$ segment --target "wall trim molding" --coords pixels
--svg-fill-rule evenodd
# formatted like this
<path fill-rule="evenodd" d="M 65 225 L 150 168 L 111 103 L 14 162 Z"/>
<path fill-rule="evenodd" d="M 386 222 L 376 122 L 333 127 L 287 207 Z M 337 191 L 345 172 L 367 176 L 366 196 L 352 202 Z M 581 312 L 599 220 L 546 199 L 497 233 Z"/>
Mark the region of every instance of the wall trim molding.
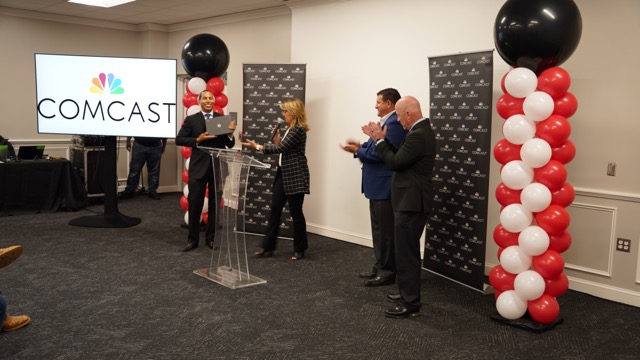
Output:
<path fill-rule="evenodd" d="M 584 188 L 575 188 L 575 192 L 576 196 L 582 196 L 596 198 L 600 198 L 604 199 L 621 201 L 632 202 L 640 203 L 640 194 L 632 193 L 618 192 L 605 190 Z"/>

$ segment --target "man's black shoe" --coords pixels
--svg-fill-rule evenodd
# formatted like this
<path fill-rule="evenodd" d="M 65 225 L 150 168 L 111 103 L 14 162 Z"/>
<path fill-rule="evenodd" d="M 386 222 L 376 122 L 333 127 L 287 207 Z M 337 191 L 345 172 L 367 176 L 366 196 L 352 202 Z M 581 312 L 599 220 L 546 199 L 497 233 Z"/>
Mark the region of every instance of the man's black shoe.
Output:
<path fill-rule="evenodd" d="M 395 303 L 396 303 L 402 300 L 402 296 L 399 294 L 389 294 L 386 296 L 388 301 Z"/>
<path fill-rule="evenodd" d="M 198 243 L 193 242 L 189 242 L 186 247 L 181 251 L 186 252 L 187 252 L 194 249 L 198 247 Z"/>
<path fill-rule="evenodd" d="M 151 193 L 148 195 L 149 199 L 155 200 L 159 200 L 162 198 L 156 193 Z"/>
<path fill-rule="evenodd" d="M 371 279 L 375 277 L 376 275 L 375 273 L 366 271 L 368 272 L 361 272 L 359 275 L 360 278 L 367 279 Z"/>
<path fill-rule="evenodd" d="M 134 194 L 129 192 L 123 191 L 118 194 L 118 199 L 122 200 L 129 199 L 134 197 Z"/>
<path fill-rule="evenodd" d="M 420 315 L 420 310 L 419 308 L 413 309 L 409 309 L 401 305 L 397 305 L 392 308 L 385 310 L 385 316 L 391 318 L 398 318 L 396 319 L 411 317 Z"/>
<path fill-rule="evenodd" d="M 368 287 L 374 287 L 388 285 L 395 283 L 394 279 L 392 278 L 387 279 L 377 276 L 369 280 L 365 281 L 364 285 Z"/>

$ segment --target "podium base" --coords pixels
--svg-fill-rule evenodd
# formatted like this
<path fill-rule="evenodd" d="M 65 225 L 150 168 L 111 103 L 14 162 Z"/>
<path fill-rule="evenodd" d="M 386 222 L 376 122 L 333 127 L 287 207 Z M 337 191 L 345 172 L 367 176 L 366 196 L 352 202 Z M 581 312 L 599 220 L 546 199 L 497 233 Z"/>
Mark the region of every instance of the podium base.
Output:
<path fill-rule="evenodd" d="M 215 268 L 206 268 L 193 271 L 197 275 L 208 279 L 214 282 L 229 288 L 234 289 L 267 283 L 267 281 L 238 270 L 230 268 L 226 266 L 222 266 Z"/>
<path fill-rule="evenodd" d="M 105 228 L 123 228 L 135 226 L 141 223 L 141 219 L 139 218 L 126 216 L 120 213 L 114 213 L 112 214 L 105 214 L 90 216 L 83 216 L 69 221 L 69 225 L 86 227 Z"/>

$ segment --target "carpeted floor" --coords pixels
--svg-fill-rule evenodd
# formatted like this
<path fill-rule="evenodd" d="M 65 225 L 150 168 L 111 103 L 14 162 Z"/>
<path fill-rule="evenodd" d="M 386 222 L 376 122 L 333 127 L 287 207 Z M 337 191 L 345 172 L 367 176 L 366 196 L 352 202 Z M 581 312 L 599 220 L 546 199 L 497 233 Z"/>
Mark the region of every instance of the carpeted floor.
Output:
<path fill-rule="evenodd" d="M 282 240 L 275 258 L 249 260 L 252 274 L 267 280 L 266 284 L 232 290 L 193 274 L 194 270 L 209 266 L 211 253 L 204 245 L 188 253 L 180 252 L 186 242 L 186 229 L 179 227 L 184 212 L 179 205 L 180 193 L 164 194 L 160 202 L 141 197 L 119 202 L 120 213 L 143 218 L 140 225 L 123 229 L 100 229 L 69 226 L 69 220 L 103 210 L 101 203 L 73 213 L 22 214 L 0 218 L 0 247 L 22 244 L 25 252 L 17 262 L 0 271 L 0 288 L 8 302 L 10 314 L 29 314 L 33 319 L 31 325 L 14 332 L 0 334 L 0 359 L 471 359 L 636 359 L 640 357 L 640 309 L 615 303 L 572 291 L 559 299 L 563 323 L 549 331 L 537 334 L 494 321 L 490 316 L 496 313 L 493 296 L 486 296 L 424 271 L 422 316 L 400 320 L 384 318 L 383 312 L 388 306 L 385 295 L 396 290 L 395 286 L 365 288 L 356 274 L 370 268 L 373 258 L 372 249 L 316 235 L 310 234 L 310 247 L 303 261 L 289 261 L 292 250 L 290 241 Z M 248 248 L 259 248 L 259 237 L 248 236 Z"/>

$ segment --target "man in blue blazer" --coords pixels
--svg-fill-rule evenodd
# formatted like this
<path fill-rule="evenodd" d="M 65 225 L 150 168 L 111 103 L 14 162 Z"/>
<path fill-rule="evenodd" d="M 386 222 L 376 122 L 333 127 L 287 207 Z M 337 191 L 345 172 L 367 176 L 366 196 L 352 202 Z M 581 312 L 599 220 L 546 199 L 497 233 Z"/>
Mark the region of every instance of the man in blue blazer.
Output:
<path fill-rule="evenodd" d="M 436 151 L 435 135 L 428 118 L 423 117 L 420 104 L 416 98 L 409 96 L 400 99 L 396 104 L 398 119 L 404 128 L 409 130 L 404 142 L 397 148 L 386 138 L 386 129 L 382 129 L 378 123 L 371 123 L 363 127 L 363 132 L 376 140 L 376 151 L 393 172 L 391 198 L 394 215 L 394 233 L 396 254 L 398 294 L 387 294 L 388 300 L 393 301 L 395 306 L 385 311 L 385 316 L 393 318 L 402 318 L 418 315 L 421 307 L 420 294 L 420 277 L 421 273 L 420 252 L 420 239 L 433 204 L 434 188 L 431 180 L 434 166 Z"/>
<path fill-rule="evenodd" d="M 373 248 L 376 261 L 371 270 L 360 273 L 360 277 L 366 279 L 364 286 L 380 286 L 395 283 L 396 271 L 394 244 L 394 230 L 393 212 L 391 204 L 391 184 L 392 172 L 377 154 L 374 140 L 370 138 L 366 142 L 361 144 L 354 140 L 348 140 L 342 149 L 353 154 L 362 164 L 362 180 L 361 191 L 369 201 L 370 216 Z M 398 121 L 395 109 L 395 104 L 400 98 L 399 92 L 392 88 L 388 88 L 377 92 L 376 105 L 377 114 L 380 118 L 381 127 L 386 130 L 387 138 L 394 146 L 398 147 L 405 137 L 407 132 Z"/>
<path fill-rule="evenodd" d="M 216 169 L 214 169 L 212 158 L 208 152 L 198 149 L 198 145 L 213 148 L 232 148 L 235 144 L 234 132 L 236 125 L 233 121 L 229 127 L 229 134 L 215 136 L 207 134 L 205 118 L 215 117 L 223 115 L 213 112 L 213 107 L 215 103 L 215 98 L 212 92 L 205 90 L 199 94 L 198 98 L 201 111 L 186 117 L 184 122 L 175 139 L 176 145 L 192 147 L 192 151 L 189 162 L 188 197 L 188 221 L 189 230 L 187 246 L 182 251 L 189 251 L 198 247 L 201 216 L 207 184 L 209 188 L 208 219 L 205 235 L 205 240 L 208 247 L 213 248 L 218 205 L 222 194 L 222 183 L 217 183 L 215 172 L 220 172 L 220 161 L 216 159 Z"/>

